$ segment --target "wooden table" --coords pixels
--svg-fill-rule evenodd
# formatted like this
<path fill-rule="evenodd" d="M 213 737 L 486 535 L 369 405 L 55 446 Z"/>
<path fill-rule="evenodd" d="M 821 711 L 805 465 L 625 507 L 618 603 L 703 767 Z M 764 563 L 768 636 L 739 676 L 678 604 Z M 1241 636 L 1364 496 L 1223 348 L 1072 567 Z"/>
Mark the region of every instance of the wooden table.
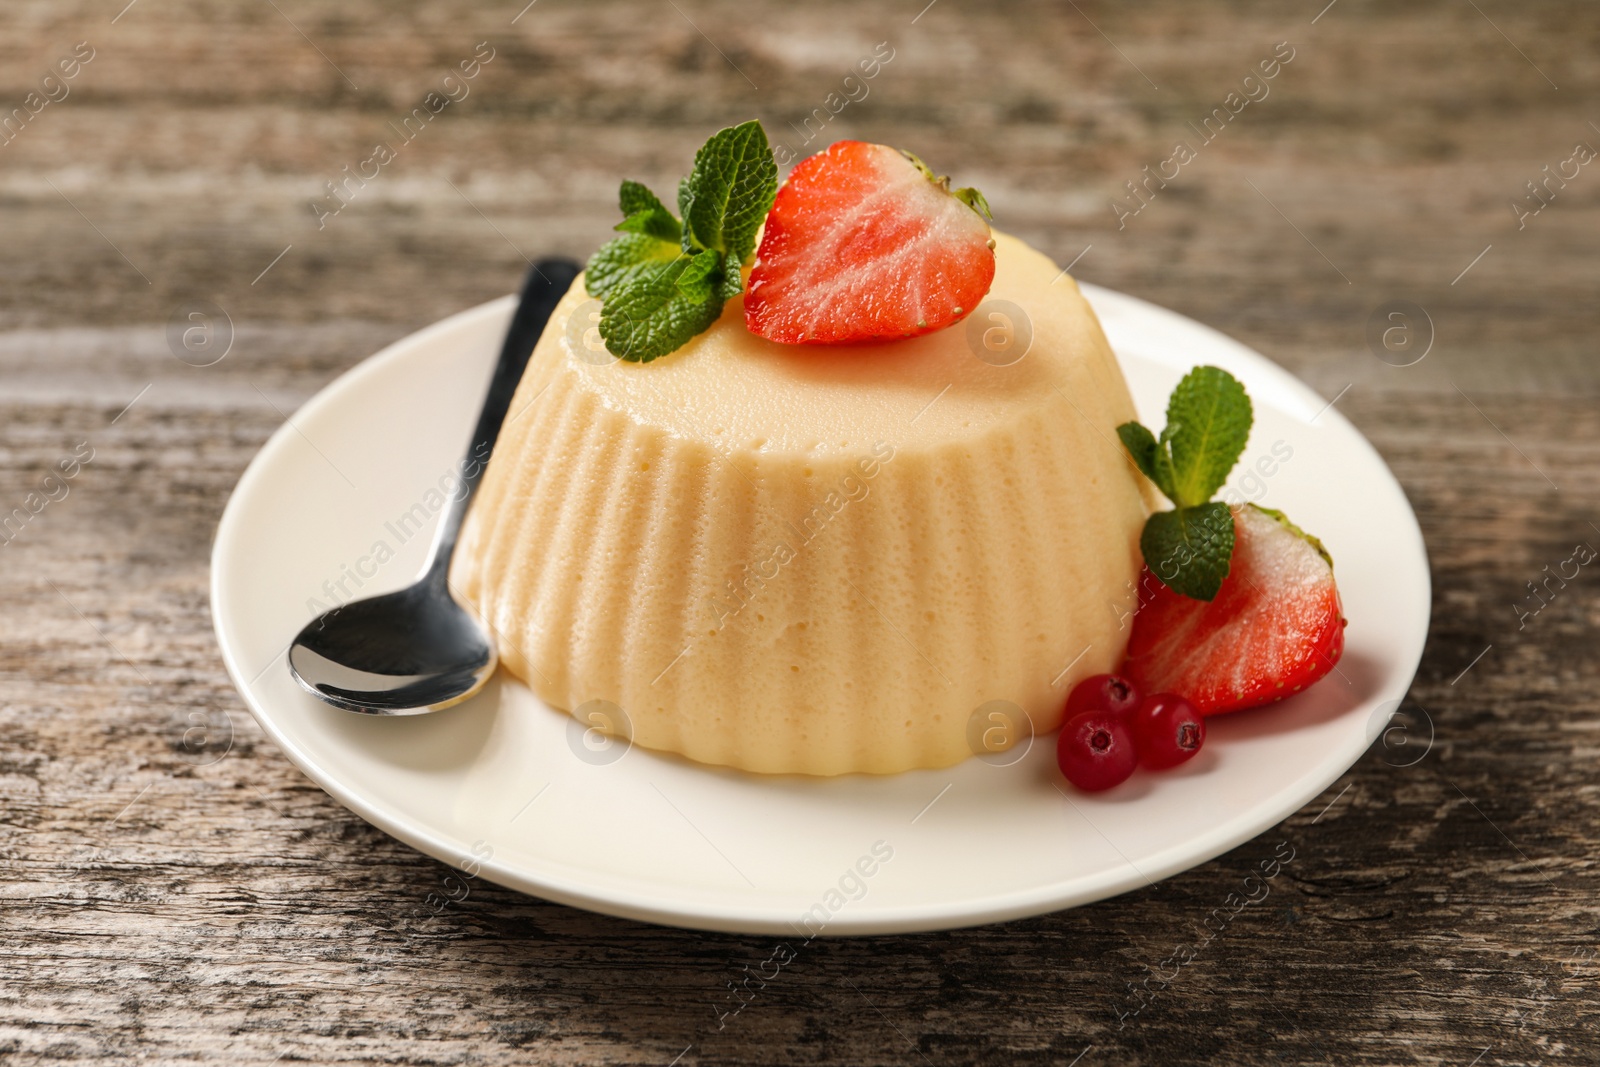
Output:
<path fill-rule="evenodd" d="M 0 10 L 0 99 L 12 121 L 0 164 L 0 513 L 52 494 L 0 551 L 0 1059 L 8 1063 L 521 1063 L 1580 1064 L 1599 1055 L 1596 569 L 1534 601 L 1528 588 L 1600 535 L 1600 361 L 1596 360 L 1600 168 L 1573 162 L 1575 144 L 1600 145 L 1600 9 L 1576 2 L 1111 3 L 634 3 L 273 0 L 238 4 L 69 0 Z M 1420 515 L 1434 571 L 1434 629 L 1405 713 L 1411 746 L 1379 746 L 1324 795 L 1258 841 L 1140 892 L 1050 917 L 961 932 L 818 943 L 723 1030 L 715 1022 L 730 981 L 768 955 L 770 938 L 701 935 L 603 918 L 483 885 L 419 930 L 407 921 L 448 871 L 347 813 L 266 742 L 222 670 L 206 606 L 210 538 L 231 486 L 284 414 L 389 340 L 515 287 L 527 255 L 589 252 L 609 231 L 620 176 L 668 188 L 710 129 L 755 115 L 802 152 L 843 136 L 901 143 L 985 190 L 1001 224 L 1098 282 L 1169 306 L 1240 338 L 1292 369 L 1354 420 L 1390 462 Z M 482 41 L 494 57 L 322 228 L 311 204 L 373 151 Z M 1282 840 L 1297 852 L 1265 903 L 1244 910 L 1186 967 L 1149 976 Z M 166 324 L 190 300 L 217 304 L 233 327 L 232 351 L 208 368 L 174 359 Z M 1432 323 L 1433 347 L 1413 366 L 1368 346 L 1369 320 L 1393 300 L 1418 304 Z M 1196 156 L 1122 221 L 1111 205 L 1183 140 Z M 836 116 L 826 100 L 882 41 L 891 57 Z M 1244 82 L 1280 45 L 1294 55 L 1269 82 Z M 1228 121 L 1208 143 L 1190 126 L 1222 106 Z"/>

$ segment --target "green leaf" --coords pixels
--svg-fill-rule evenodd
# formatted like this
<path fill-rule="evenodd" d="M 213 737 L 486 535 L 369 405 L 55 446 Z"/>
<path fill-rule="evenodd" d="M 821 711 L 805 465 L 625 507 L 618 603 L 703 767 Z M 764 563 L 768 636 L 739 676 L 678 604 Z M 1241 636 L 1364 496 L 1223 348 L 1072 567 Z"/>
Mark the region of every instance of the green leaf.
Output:
<path fill-rule="evenodd" d="M 724 258 L 722 273 L 717 284 L 717 292 L 719 297 L 724 300 L 730 300 L 739 295 L 744 289 L 742 273 L 742 265 L 739 259 L 730 254 Z"/>
<path fill-rule="evenodd" d="M 705 250 L 689 257 L 689 263 L 678 277 L 676 284 L 679 291 L 688 299 L 696 303 L 702 303 L 712 298 L 717 283 L 720 279 L 719 273 L 722 263 L 722 253 L 712 250 Z"/>
<path fill-rule="evenodd" d="M 664 208 L 654 208 L 641 211 L 629 216 L 613 228 L 618 231 L 645 234 L 670 244 L 678 251 L 681 247 L 681 226 L 678 219 Z"/>
<path fill-rule="evenodd" d="M 1163 484 L 1163 478 L 1157 467 L 1157 461 L 1160 448 L 1156 439 L 1149 429 L 1137 422 L 1131 421 L 1117 426 L 1117 433 L 1138 469 L 1164 493 L 1169 493 L 1170 484 Z"/>
<path fill-rule="evenodd" d="M 589 260 L 585 270 L 585 287 L 590 296 L 599 298 L 641 276 L 648 276 L 674 262 L 682 253 L 676 244 L 668 243 L 648 234 L 630 233 L 607 242 Z"/>
<path fill-rule="evenodd" d="M 1219 501 L 1151 514 L 1141 535 L 1140 546 L 1147 566 L 1168 587 L 1184 596 L 1203 601 L 1213 601 L 1229 571 L 1234 542 L 1233 516 L 1227 505 Z"/>
<path fill-rule="evenodd" d="M 723 302 L 710 293 L 702 302 L 691 299 L 679 286 L 679 281 L 697 257 L 681 256 L 663 269 L 632 275 L 624 285 L 613 288 L 603 303 L 599 328 L 608 350 L 620 358 L 635 362 L 647 362 L 674 351 L 715 322 L 721 313 Z"/>
<path fill-rule="evenodd" d="M 684 221 L 683 247 L 686 252 L 698 247 L 718 250 L 743 263 L 754 250 L 755 236 L 773 203 L 777 187 L 777 167 L 761 124 L 754 119 L 715 133 L 697 153 L 691 173 L 679 186 L 679 208 Z"/>
<path fill-rule="evenodd" d="M 1252 405 L 1241 383 L 1219 367 L 1201 366 L 1187 373 L 1169 398 L 1166 428 L 1162 437 L 1169 441 L 1173 476 L 1171 489 L 1162 488 L 1177 506 L 1184 507 L 1205 503 L 1219 490 L 1245 447 L 1252 422 Z"/>
<path fill-rule="evenodd" d="M 626 180 L 621 183 L 619 198 L 619 207 L 626 218 L 614 228 L 619 231 L 649 234 L 676 245 L 680 243 L 682 230 L 679 221 L 646 186 L 636 182 Z"/>
<path fill-rule="evenodd" d="M 1168 447 L 1170 428 L 1165 429 L 1158 440 L 1145 426 L 1136 422 L 1121 424 L 1117 429 L 1119 437 L 1140 471 L 1156 485 L 1158 489 L 1170 499 L 1174 498 L 1174 473 L 1172 459 Z"/>
<path fill-rule="evenodd" d="M 640 212 L 658 209 L 665 211 L 665 206 L 649 188 L 640 183 L 625 179 L 621 184 L 619 195 L 619 205 L 622 213 L 625 217 L 634 215 Z"/>

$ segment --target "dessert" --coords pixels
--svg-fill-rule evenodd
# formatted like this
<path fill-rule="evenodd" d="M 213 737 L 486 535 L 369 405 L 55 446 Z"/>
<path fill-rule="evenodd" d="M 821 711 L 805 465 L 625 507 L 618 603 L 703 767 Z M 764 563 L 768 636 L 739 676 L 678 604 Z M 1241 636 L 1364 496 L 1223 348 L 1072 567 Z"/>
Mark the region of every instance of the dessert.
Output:
<path fill-rule="evenodd" d="M 1014 708 L 1035 733 L 1064 726 L 1055 751 L 1063 775 L 1084 790 L 1113 788 L 1142 765 L 1161 770 L 1190 760 L 1205 740 L 1204 715 L 1270 702 L 1317 680 L 1339 658 L 1343 622 L 1326 552 L 1279 513 L 1212 500 L 1247 442 L 1253 412 L 1242 385 L 1217 367 L 1197 367 L 1176 388 L 1159 437 L 1138 423 L 1120 367 L 1078 285 L 1044 255 L 989 227 L 987 202 L 890 147 L 845 141 L 797 165 L 782 189 L 759 123 L 723 129 L 701 148 L 671 210 L 643 184 L 622 183 L 623 221 L 560 303 L 527 365 L 452 562 L 452 586 L 494 630 L 503 664 L 553 706 L 646 747 L 754 772 L 829 775 L 939 767 L 1011 746 L 1029 733 L 1018 721 L 995 734 L 992 708 Z M 1133 588 L 1142 592 L 1131 630 L 1120 607 Z M 1150 514 L 1158 490 L 1174 507 Z"/>
<path fill-rule="evenodd" d="M 503 664 L 557 709 L 605 699 L 620 707 L 636 744 L 745 770 L 827 775 L 944 766 L 973 755 L 969 727 L 974 711 L 994 699 L 1019 704 L 1039 732 L 1056 729 L 1073 683 L 1117 666 L 1127 634 L 1114 609 L 1138 575 L 1147 498 L 1114 435 L 1135 413 L 1121 372 L 1089 305 L 1056 264 L 1013 237 L 994 233 L 992 304 L 964 324 L 878 345 L 781 344 L 751 332 L 745 277 L 756 231 L 745 222 L 696 223 L 703 192 L 680 193 L 681 223 L 641 186 L 623 189 L 625 249 L 604 249 L 561 304 L 532 356 L 457 548 L 451 582 L 495 630 Z M 756 160 L 742 142 L 701 156 Z M 674 259 L 668 247 L 692 232 L 697 249 Z"/>

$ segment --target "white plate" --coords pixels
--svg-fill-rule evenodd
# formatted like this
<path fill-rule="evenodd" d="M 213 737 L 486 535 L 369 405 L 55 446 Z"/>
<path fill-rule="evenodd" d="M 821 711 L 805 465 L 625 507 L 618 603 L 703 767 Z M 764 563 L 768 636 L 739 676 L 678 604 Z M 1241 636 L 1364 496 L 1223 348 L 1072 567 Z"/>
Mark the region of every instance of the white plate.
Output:
<path fill-rule="evenodd" d="M 1058 787 L 1050 734 L 1012 767 L 970 760 L 952 769 L 830 779 L 750 776 L 633 748 L 611 763 L 581 759 L 566 717 L 503 674 L 472 701 L 437 715 L 389 720 L 340 712 L 308 696 L 292 681 L 283 656 L 290 637 L 332 601 L 398 589 L 420 570 L 431 531 L 402 529 L 398 519 L 418 504 L 435 511 L 431 489 L 447 479 L 464 450 L 513 302 L 509 296 L 447 319 L 394 344 L 325 388 L 272 436 L 241 478 L 219 525 L 213 556 L 212 609 L 225 663 L 263 729 L 309 777 L 361 817 L 425 853 L 511 888 L 607 914 L 704 929 L 803 936 L 934 930 L 1035 915 L 1108 897 L 1199 864 L 1265 831 L 1319 795 L 1368 748 L 1411 683 L 1429 626 L 1430 578 L 1421 534 L 1402 491 L 1376 452 L 1325 400 L 1257 353 L 1198 323 L 1123 294 L 1084 286 L 1122 362 L 1145 423 L 1160 423 L 1168 391 L 1193 364 L 1220 364 L 1246 383 L 1257 410 L 1252 440 L 1229 485 L 1288 513 L 1332 551 L 1348 621 L 1346 657 L 1328 680 L 1276 707 L 1212 719 L 1203 754 L 1174 773 L 1139 773 L 1118 789 L 1091 797 Z M 1242 474 L 1275 447 L 1293 453 L 1258 483 Z"/>

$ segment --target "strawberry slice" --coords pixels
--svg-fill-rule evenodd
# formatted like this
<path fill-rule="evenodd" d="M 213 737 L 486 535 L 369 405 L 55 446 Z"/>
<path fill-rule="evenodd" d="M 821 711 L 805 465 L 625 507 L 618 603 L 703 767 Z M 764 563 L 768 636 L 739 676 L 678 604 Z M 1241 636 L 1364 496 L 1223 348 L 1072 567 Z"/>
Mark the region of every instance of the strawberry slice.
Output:
<path fill-rule="evenodd" d="M 1314 683 L 1334 667 L 1343 650 L 1345 621 L 1329 558 L 1319 541 L 1295 527 L 1280 513 L 1250 505 L 1234 510 L 1236 540 L 1228 575 L 1212 602 L 1197 601 L 1171 591 L 1146 569 L 1141 584 L 1142 597 L 1148 597 L 1135 615 L 1124 672 L 1143 693 L 1172 692 L 1185 696 L 1202 714 L 1210 715 L 1252 707 L 1282 699 Z"/>
<path fill-rule="evenodd" d="M 968 315 L 988 291 L 995 273 L 994 243 L 984 216 L 988 207 L 976 189 L 949 190 L 949 178 L 937 178 L 920 160 L 887 146 L 857 141 L 841 141 L 795 165 L 768 215 L 744 302 L 749 331 L 773 341 L 794 344 L 847 344 L 913 337 L 948 327 Z"/>

